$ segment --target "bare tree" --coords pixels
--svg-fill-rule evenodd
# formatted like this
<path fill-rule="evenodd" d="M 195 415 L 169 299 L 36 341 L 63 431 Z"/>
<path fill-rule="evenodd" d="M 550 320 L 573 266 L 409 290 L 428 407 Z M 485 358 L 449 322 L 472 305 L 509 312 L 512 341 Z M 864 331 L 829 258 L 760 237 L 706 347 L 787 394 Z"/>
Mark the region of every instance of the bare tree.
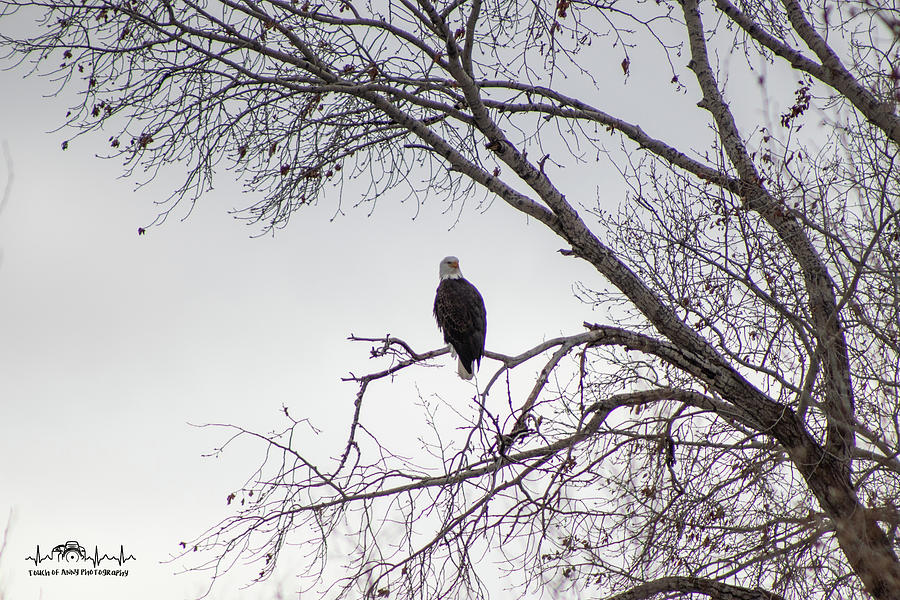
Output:
<path fill-rule="evenodd" d="M 198 199 L 219 167 L 237 170 L 250 187 L 268 192 L 247 214 L 272 228 L 349 176 L 366 178 L 370 200 L 395 187 L 456 198 L 480 189 L 558 234 L 568 256 L 589 262 L 612 288 L 579 290 L 586 301 L 611 307 L 610 320 L 510 356 L 487 353 L 499 365 L 475 398 L 474 408 L 422 434 L 428 454 L 412 460 L 367 428 L 360 410 L 372 386 L 409 376 L 446 349 L 418 352 L 396 337 L 364 339 L 383 369 L 361 376 L 346 449 L 328 465 L 313 464 L 297 440 L 307 421 L 290 417 L 283 435 L 263 435 L 235 428 L 237 437 L 255 436 L 267 447 L 266 460 L 233 499 L 241 508 L 185 549 L 205 549 L 217 574 L 242 555 L 260 559 L 260 578 L 270 574 L 286 542 L 306 546 L 310 582 L 324 572 L 331 535 L 345 531 L 355 543 L 330 591 L 350 597 L 470 597 L 486 592 L 479 565 L 487 551 L 502 553 L 509 582 L 530 589 L 571 589 L 606 598 L 900 598 L 897 527 L 900 523 L 900 232 L 898 228 L 900 15 L 891 1 L 749 0 L 616 1 L 242 0 L 191 2 L 4 0 L 4 20 L 16 10 L 40 20 L 35 37 L 3 37 L 8 58 L 56 73 L 60 85 L 82 92 L 68 123 L 78 134 L 118 126 L 108 145 L 133 168 L 155 170 L 177 160 L 189 175 L 166 209 Z M 629 77 L 636 56 L 652 56 L 669 71 L 659 89 L 634 91 L 657 98 L 659 119 L 636 123 L 604 110 L 604 83 L 585 54 L 592 44 L 605 44 L 621 58 L 622 77 Z M 760 124 L 737 112 L 742 88 L 730 95 L 727 64 L 787 73 L 800 84 L 776 123 Z M 566 197 L 573 182 L 554 173 L 607 157 L 616 165 L 628 190 L 614 212 L 604 203 Z M 707 129 L 683 139 L 663 140 L 662 120 L 694 119 Z M 521 395 L 506 383 L 521 365 L 541 361 L 540 373 Z M 420 406 L 427 417 L 449 407 L 423 399 Z"/>

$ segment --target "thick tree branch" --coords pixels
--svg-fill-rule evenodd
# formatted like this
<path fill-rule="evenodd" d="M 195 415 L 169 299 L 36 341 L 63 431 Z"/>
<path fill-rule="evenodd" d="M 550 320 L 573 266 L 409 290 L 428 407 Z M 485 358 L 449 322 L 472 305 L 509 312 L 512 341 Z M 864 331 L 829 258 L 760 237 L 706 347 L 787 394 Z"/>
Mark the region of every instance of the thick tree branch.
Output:
<path fill-rule="evenodd" d="M 900 145 L 900 117 L 896 116 L 893 102 L 881 102 L 848 71 L 836 53 L 811 25 L 804 14 L 804 10 L 797 0 L 783 0 L 789 21 L 799 36 L 818 57 L 824 68 L 819 79 L 840 92 L 873 123 L 886 133 L 891 140 Z"/>
<path fill-rule="evenodd" d="M 691 64 L 703 93 L 701 104 L 714 117 L 723 146 L 745 185 L 745 192 L 748 206 L 759 214 L 773 227 L 802 269 L 811 312 L 828 386 L 829 431 L 826 446 L 827 451 L 841 457 L 845 463 L 844 469 L 849 473 L 849 458 L 854 438 L 851 425 L 853 407 L 846 341 L 838 313 L 834 283 L 826 267 L 802 228 L 761 185 L 761 178 L 745 146 L 733 117 L 718 87 L 707 55 L 705 35 L 696 0 L 685 0 L 683 4 L 686 23 L 690 37 L 692 57 Z"/>
<path fill-rule="evenodd" d="M 793 415 L 778 422 L 788 427 L 775 427 L 776 436 L 788 449 L 824 509 L 838 524 L 838 538 L 847 557 L 860 575 L 870 593 L 884 599 L 900 597 L 900 564 L 887 538 L 873 519 L 867 518 L 850 481 L 850 458 L 854 440 L 852 428 L 853 405 L 847 348 L 843 329 L 837 312 L 834 285 L 826 268 L 798 224 L 779 207 L 760 185 L 761 180 L 740 136 L 738 129 L 716 83 L 707 55 L 705 36 L 696 0 L 683 0 L 682 4 L 691 47 L 691 64 L 703 93 L 702 107 L 709 111 L 715 119 L 723 146 L 748 188 L 748 206 L 761 214 L 776 231 L 797 260 L 803 271 L 812 316 L 816 326 L 826 384 L 826 408 L 829 416 L 827 444 L 823 450 L 811 440 Z M 826 461 L 811 468 L 810 454 L 820 455 Z"/>
<path fill-rule="evenodd" d="M 686 597 L 696 594 L 701 594 L 716 600 L 785 600 L 783 596 L 766 590 L 746 588 L 729 584 L 715 580 L 696 577 L 665 577 L 639 585 L 625 592 L 607 598 L 607 600 L 647 600 L 663 594 L 675 594 Z"/>
<path fill-rule="evenodd" d="M 788 62 L 795 68 L 807 73 L 841 93 L 868 119 L 878 126 L 896 143 L 900 143 L 900 118 L 895 113 L 890 102 L 881 102 L 850 73 L 837 55 L 806 19 L 804 10 L 796 0 L 787 0 L 783 2 L 789 20 L 793 28 L 820 60 L 821 64 L 811 60 L 785 42 L 766 32 L 764 28 L 728 0 L 715 0 L 716 7 L 724 13 L 754 40 Z"/>

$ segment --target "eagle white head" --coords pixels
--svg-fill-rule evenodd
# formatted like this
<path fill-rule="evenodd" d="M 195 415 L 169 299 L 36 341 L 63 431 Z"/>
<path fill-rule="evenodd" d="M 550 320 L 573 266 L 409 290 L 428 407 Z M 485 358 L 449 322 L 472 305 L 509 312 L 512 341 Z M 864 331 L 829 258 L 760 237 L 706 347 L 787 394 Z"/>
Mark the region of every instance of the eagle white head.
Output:
<path fill-rule="evenodd" d="M 459 259 L 454 256 L 447 256 L 440 262 L 439 269 L 439 276 L 440 280 L 451 279 L 460 279 L 463 277 L 459 266 Z"/>

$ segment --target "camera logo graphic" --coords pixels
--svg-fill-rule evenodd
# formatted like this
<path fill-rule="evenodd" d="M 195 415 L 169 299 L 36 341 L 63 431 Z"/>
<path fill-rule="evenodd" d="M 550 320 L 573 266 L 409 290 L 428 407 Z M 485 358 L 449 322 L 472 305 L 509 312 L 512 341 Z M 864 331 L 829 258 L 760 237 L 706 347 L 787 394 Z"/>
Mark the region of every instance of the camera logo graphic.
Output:
<path fill-rule="evenodd" d="M 85 548 L 81 546 L 78 542 L 73 540 L 56 546 L 52 549 L 52 554 L 56 556 L 57 560 L 72 563 L 87 559 Z"/>

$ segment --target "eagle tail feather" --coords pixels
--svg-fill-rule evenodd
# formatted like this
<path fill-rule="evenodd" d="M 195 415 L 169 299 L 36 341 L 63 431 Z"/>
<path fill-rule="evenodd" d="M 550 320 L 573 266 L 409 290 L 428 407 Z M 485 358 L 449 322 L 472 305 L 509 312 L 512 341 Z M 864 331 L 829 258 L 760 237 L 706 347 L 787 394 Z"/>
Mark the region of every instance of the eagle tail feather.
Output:
<path fill-rule="evenodd" d="M 473 377 L 473 373 L 468 370 L 463 363 L 461 357 L 458 361 L 458 373 L 461 378 L 465 380 L 471 380 Z"/>

